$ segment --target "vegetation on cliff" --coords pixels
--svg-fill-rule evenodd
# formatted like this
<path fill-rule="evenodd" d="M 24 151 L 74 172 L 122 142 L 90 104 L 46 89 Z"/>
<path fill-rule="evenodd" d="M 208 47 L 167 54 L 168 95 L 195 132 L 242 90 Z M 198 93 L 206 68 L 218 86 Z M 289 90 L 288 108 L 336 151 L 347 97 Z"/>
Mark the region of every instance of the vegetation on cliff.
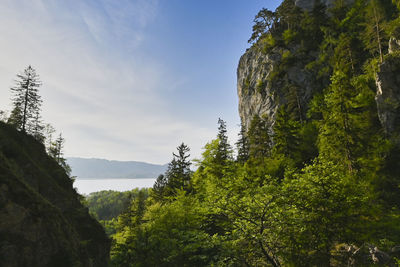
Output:
<path fill-rule="evenodd" d="M 250 72 L 243 80 L 245 94 L 269 95 L 274 110 L 245 119 L 253 122 L 243 125 L 238 144 L 238 156 L 236 160 L 227 140 L 224 121 L 219 121 L 218 137 L 206 145 L 196 173 L 189 173 L 183 168 L 173 168 L 178 162 L 175 154 L 167 174 L 160 176 L 156 186 L 148 198 L 138 197 L 131 203 L 129 219 L 119 220 L 118 232 L 113 236 L 112 262 L 117 266 L 350 266 L 368 266 L 374 263 L 394 265 L 399 258 L 400 230 L 400 180 L 398 131 L 387 132 L 383 116 L 387 110 L 376 108 L 377 77 L 383 76 L 379 68 L 389 59 L 396 62 L 400 60 L 396 52 L 388 53 L 389 38 L 395 38 L 399 28 L 399 1 L 379 0 L 336 1 L 330 10 L 317 3 L 310 12 L 297 8 L 293 0 L 285 0 L 275 12 L 263 10 L 257 15 L 253 34 L 250 41 L 254 43 L 249 55 L 263 54 L 269 57 L 279 58 L 262 81 Z M 292 76 L 295 69 L 300 68 L 306 81 L 299 84 Z M 180 158 L 186 159 L 186 149 Z"/>

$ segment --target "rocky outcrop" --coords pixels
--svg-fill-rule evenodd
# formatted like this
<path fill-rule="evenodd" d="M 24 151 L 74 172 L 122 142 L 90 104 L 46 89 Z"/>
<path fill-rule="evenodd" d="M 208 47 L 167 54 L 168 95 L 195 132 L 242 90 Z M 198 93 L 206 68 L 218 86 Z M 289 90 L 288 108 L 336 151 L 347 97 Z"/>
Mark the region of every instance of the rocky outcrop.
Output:
<path fill-rule="evenodd" d="M 239 100 L 239 113 L 243 126 L 248 129 L 251 121 L 255 115 L 266 117 L 272 127 L 275 121 L 276 115 L 280 106 L 288 102 L 288 96 L 295 96 L 299 111 L 304 118 L 307 106 L 312 96 L 315 80 L 311 73 L 305 69 L 305 65 L 309 62 L 313 61 L 317 56 L 315 51 L 309 51 L 307 56 L 302 55 L 302 60 L 295 60 L 287 65 L 287 54 L 292 56 L 297 53 L 298 47 L 294 46 L 287 48 L 276 47 L 266 53 L 260 48 L 256 44 L 247 50 L 240 59 L 237 71 L 237 89 Z M 303 10 L 310 11 L 316 4 L 318 0 L 296 0 L 295 4 Z M 323 0 L 319 2 L 329 7 L 332 7 L 334 0 Z M 354 0 L 345 0 L 345 3 L 350 3 Z"/>
<path fill-rule="evenodd" d="M 246 51 L 240 59 L 237 71 L 237 90 L 239 98 L 239 112 L 242 123 L 247 130 L 249 128 L 251 120 L 255 115 L 264 116 L 269 120 L 271 127 L 274 123 L 278 108 L 287 102 L 287 96 L 292 93 L 296 94 L 300 108 L 305 106 L 311 98 L 313 86 L 313 80 L 311 75 L 304 67 L 302 61 L 295 61 L 282 72 L 279 70 L 282 63 L 284 65 L 285 55 L 296 53 L 296 46 L 289 50 L 277 47 L 268 53 L 265 53 L 255 45 Z"/>
<path fill-rule="evenodd" d="M 333 253 L 334 255 L 334 266 L 341 266 L 345 264 L 347 266 L 373 266 L 371 265 L 386 266 L 392 267 L 396 266 L 395 259 L 399 257 L 399 247 L 396 246 L 390 249 L 386 252 L 381 250 L 376 246 L 372 244 L 364 244 L 359 247 L 353 245 L 343 244 L 339 244 L 335 249 Z"/>
<path fill-rule="evenodd" d="M 376 99 L 379 119 L 386 133 L 390 135 L 395 132 L 400 125 L 400 56 L 396 54 L 400 51 L 400 43 L 396 38 L 392 37 L 389 42 L 389 54 L 381 65 L 376 77 L 377 93 L 375 99 Z"/>
<path fill-rule="evenodd" d="M 398 38 L 392 37 L 391 37 L 389 41 L 389 47 L 388 49 L 389 53 L 394 53 L 400 51 L 400 40 Z"/>
<path fill-rule="evenodd" d="M 1 266 L 13 267 L 24 266 L 107 266 L 108 262 L 110 243 L 101 225 L 88 214 L 88 210 L 80 202 L 80 197 L 72 186 L 72 181 L 61 167 L 51 158 L 47 156 L 43 146 L 33 138 L 17 131 L 11 127 L 0 122 L 0 256 Z"/>

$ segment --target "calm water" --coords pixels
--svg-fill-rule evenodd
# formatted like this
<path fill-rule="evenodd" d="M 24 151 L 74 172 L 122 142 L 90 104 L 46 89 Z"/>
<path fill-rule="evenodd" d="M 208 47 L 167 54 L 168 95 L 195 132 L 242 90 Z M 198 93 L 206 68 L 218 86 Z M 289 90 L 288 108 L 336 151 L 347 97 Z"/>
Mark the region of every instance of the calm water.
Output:
<path fill-rule="evenodd" d="M 83 178 L 79 178 L 74 182 L 74 186 L 80 194 L 88 194 L 99 191 L 104 190 L 127 191 L 136 188 L 145 188 L 152 187 L 156 179 L 152 178 L 123 179 L 97 179 Z"/>

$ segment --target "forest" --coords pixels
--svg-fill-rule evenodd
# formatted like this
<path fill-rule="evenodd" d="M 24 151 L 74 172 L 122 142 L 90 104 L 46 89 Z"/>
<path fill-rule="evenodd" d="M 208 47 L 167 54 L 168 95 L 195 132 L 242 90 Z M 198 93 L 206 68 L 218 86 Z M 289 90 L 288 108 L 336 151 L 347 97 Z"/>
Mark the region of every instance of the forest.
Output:
<path fill-rule="evenodd" d="M 189 161 L 190 148 L 183 143 L 177 148 L 165 174 L 159 176 L 148 196 L 139 193 L 134 197 L 129 206 L 118 218 L 116 224 L 117 231 L 112 237 L 111 262 L 113 266 L 369 266 L 374 264 L 397 266 L 400 259 L 400 203 L 399 124 L 383 120 L 376 103 L 377 79 L 385 63 L 399 67 L 400 54 L 392 43 L 400 37 L 400 2 L 396 0 L 357 0 L 350 4 L 345 1 L 337 1 L 328 9 L 318 2 L 311 11 L 305 11 L 296 6 L 293 0 L 286 0 L 274 11 L 263 9 L 255 17 L 252 37 L 249 41 L 254 49 L 265 54 L 278 51 L 282 59 L 264 81 L 260 81 L 260 94 L 264 82 L 278 82 L 284 80 L 291 65 L 300 62 L 312 76 L 315 85 L 310 102 L 300 104 L 296 92 L 302 89 L 293 84 L 287 83 L 279 89 L 284 99 L 272 121 L 267 115 L 254 116 L 249 127 L 243 125 L 235 149 L 228 141 L 225 121 L 219 119 L 217 137 L 205 145 L 201 159 L 194 162 Z M 392 108 L 393 113 L 399 112 L 398 105 Z M 196 171 L 192 171 L 192 163 L 197 167 Z"/>
<path fill-rule="evenodd" d="M 243 120 L 237 142 L 233 146 L 228 138 L 226 121 L 218 119 L 216 136 L 205 145 L 200 159 L 191 160 L 189 146 L 182 142 L 176 149 L 165 173 L 159 175 L 152 188 L 125 192 L 103 191 L 79 199 L 102 225 L 111 240 L 110 266 L 367 266 L 400 266 L 400 0 L 336 0 L 328 7 L 317 0 L 311 11 L 297 7 L 294 0 L 284 0 L 276 10 L 263 9 L 256 14 L 248 51 L 267 57 L 273 54 L 277 59 L 267 74 L 253 85 L 251 72 L 240 85 L 246 95 L 266 97 L 268 85 L 277 89 L 271 93 L 276 101 L 273 112 L 269 114 L 253 114 L 247 126 Z M 30 65 L 19 78 L 21 82 L 14 90 L 13 111 L 3 120 L 20 131 L 27 133 L 43 144 L 48 154 L 69 174 L 70 170 L 62 155 L 63 137 L 53 141 L 54 128 L 46 138 L 46 126 L 39 120 L 41 100 L 36 90 L 41 84 Z M 305 88 L 291 80 L 289 73 L 293 66 L 302 66 L 313 89 L 305 93 Z"/>

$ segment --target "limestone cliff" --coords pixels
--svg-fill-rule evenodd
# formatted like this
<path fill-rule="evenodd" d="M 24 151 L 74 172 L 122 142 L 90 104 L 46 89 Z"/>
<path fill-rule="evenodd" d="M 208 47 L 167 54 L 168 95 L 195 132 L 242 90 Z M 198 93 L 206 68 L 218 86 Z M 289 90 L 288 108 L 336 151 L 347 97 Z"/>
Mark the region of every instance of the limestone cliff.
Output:
<path fill-rule="evenodd" d="M 312 95 L 315 80 L 310 72 L 305 67 L 307 63 L 316 59 L 317 54 L 313 51 L 309 51 L 302 55 L 302 60 L 295 60 L 288 66 L 283 66 L 288 59 L 287 55 L 293 56 L 297 54 L 299 48 L 298 44 L 287 47 L 281 47 L 277 46 L 270 51 L 266 52 L 256 44 L 250 48 L 241 56 L 237 70 L 237 89 L 239 100 L 239 114 L 243 125 L 247 130 L 254 115 L 264 116 L 269 120 L 271 127 L 274 123 L 278 108 L 287 102 L 287 96 L 289 92 L 296 94 L 298 108 L 301 116 L 305 116 L 306 107 Z M 317 0 L 296 0 L 295 4 L 303 10 L 310 11 L 314 6 Z M 330 8 L 334 0 L 325 0 L 321 2 Z"/>
<path fill-rule="evenodd" d="M 241 120 L 246 129 L 250 126 L 250 122 L 255 115 L 266 116 L 272 126 L 273 125 L 279 106 L 287 101 L 287 90 L 294 90 L 296 87 L 296 95 L 300 111 L 309 100 L 312 94 L 313 84 L 313 80 L 311 74 L 305 68 L 304 63 L 297 61 L 283 71 L 282 75 L 277 78 L 277 70 L 284 60 L 284 55 L 288 53 L 296 54 L 296 46 L 289 50 L 277 47 L 268 53 L 265 53 L 255 45 L 246 51 L 246 52 L 240 59 L 237 71 L 237 87 L 239 99 L 239 112 Z"/>
<path fill-rule="evenodd" d="M 0 266 L 107 266 L 109 254 L 109 241 L 100 224 L 88 214 L 88 210 L 80 203 L 79 196 L 73 188 L 71 179 L 66 175 L 64 170 L 51 158 L 47 156 L 43 146 L 33 138 L 25 134 L 18 132 L 10 126 L 0 123 Z"/>
<path fill-rule="evenodd" d="M 392 37 L 389 42 L 389 55 L 385 57 L 384 63 L 380 64 L 380 69 L 376 76 L 377 92 L 376 98 L 379 119 L 386 133 L 389 135 L 399 130 L 400 120 L 400 58 L 399 54 L 400 48 L 400 41 L 394 37 Z"/>

